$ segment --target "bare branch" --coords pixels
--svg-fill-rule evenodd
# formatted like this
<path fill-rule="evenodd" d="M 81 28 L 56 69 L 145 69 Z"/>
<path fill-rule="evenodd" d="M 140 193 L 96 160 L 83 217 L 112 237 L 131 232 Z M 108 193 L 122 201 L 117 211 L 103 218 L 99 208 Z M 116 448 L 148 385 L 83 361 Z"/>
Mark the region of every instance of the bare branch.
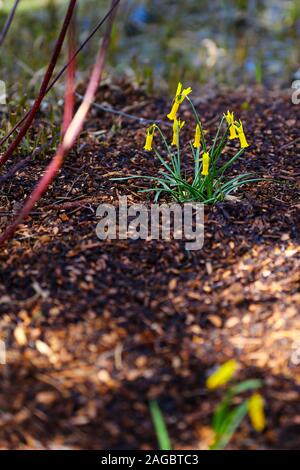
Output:
<path fill-rule="evenodd" d="M 2 31 L 0 35 L 0 47 L 1 47 L 6 37 L 11 25 L 17 8 L 20 0 L 15 0 L 14 4 L 12 8 L 6 21 Z"/>

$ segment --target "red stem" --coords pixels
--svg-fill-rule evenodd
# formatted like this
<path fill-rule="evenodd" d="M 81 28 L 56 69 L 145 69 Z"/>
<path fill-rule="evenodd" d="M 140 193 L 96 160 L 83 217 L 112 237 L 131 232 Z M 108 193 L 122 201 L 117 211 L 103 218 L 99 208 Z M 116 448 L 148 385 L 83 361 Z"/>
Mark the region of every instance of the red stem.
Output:
<path fill-rule="evenodd" d="M 106 14 L 98 24 L 94 28 L 91 32 L 79 47 L 74 54 L 71 60 L 66 64 L 65 64 L 56 76 L 49 85 L 46 91 L 45 97 L 49 92 L 54 86 L 68 68 L 70 64 L 77 56 L 83 49 L 86 45 L 97 32 L 107 19 L 113 11 L 114 7 L 113 6 Z M 21 120 L 17 122 L 13 128 L 0 142 L 0 146 L 2 146 L 28 117 L 31 110 L 29 110 Z"/>
<path fill-rule="evenodd" d="M 29 213 L 35 204 L 46 190 L 54 179 L 62 165 L 66 154 L 74 144 L 82 129 L 85 119 L 95 97 L 98 86 L 101 81 L 107 53 L 110 41 L 112 25 L 114 20 L 117 8 L 120 0 L 112 0 L 112 6 L 109 21 L 106 32 L 97 55 L 93 70 L 83 101 L 69 126 L 65 135 L 59 147 L 55 156 L 51 161 L 42 177 L 34 190 L 25 203 L 23 207 L 15 220 L 0 237 L 0 246 L 13 235 L 19 225 Z"/>
<path fill-rule="evenodd" d="M 24 124 L 21 128 L 19 133 L 15 139 L 10 145 L 6 152 L 0 157 L 0 167 L 8 160 L 15 150 L 26 134 L 32 123 L 36 115 L 39 110 L 41 103 L 44 97 L 55 67 L 65 39 L 66 33 L 72 17 L 77 0 L 70 0 L 66 15 L 64 20 L 63 25 L 56 43 L 51 59 L 46 72 L 40 89 L 39 94 L 35 101 L 33 106 L 28 115 Z"/>

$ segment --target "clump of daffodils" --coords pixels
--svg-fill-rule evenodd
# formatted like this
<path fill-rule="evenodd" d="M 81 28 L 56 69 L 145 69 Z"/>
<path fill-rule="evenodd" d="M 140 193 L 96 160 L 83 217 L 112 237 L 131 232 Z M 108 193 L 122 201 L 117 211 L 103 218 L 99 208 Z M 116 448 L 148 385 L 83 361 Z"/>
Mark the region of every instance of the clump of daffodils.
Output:
<path fill-rule="evenodd" d="M 225 448 L 234 433 L 244 418 L 248 415 L 253 428 L 257 432 L 262 432 L 266 425 L 266 420 L 264 410 L 264 400 L 261 394 L 257 390 L 262 384 L 260 380 L 250 379 L 242 382 L 233 384 L 227 389 L 224 397 L 216 409 L 213 418 L 213 429 L 215 434 L 215 438 L 211 448 L 215 450 Z M 216 369 L 207 379 L 206 384 L 208 390 L 215 390 L 226 386 L 234 377 L 239 368 L 239 364 L 234 360 L 229 360 L 221 366 Z M 234 407 L 233 404 L 241 394 L 252 390 L 252 395 L 244 400 L 241 396 L 239 399 L 240 403 Z"/>
<path fill-rule="evenodd" d="M 163 167 L 157 176 L 146 175 L 141 177 L 135 175 L 122 179 L 145 178 L 154 182 L 154 186 L 143 191 L 155 193 L 156 202 L 162 193 L 166 193 L 179 202 L 197 201 L 207 204 L 213 204 L 226 198 L 241 185 L 261 180 L 261 178 L 256 178 L 250 173 L 242 174 L 230 179 L 226 175 L 227 171 L 249 146 L 242 121 L 235 118 L 234 112 L 228 111 L 222 117 L 215 136 L 212 142 L 207 142 L 202 123 L 190 97 L 192 91 L 191 87 L 185 88 L 179 83 L 167 117 L 172 123 L 172 137 L 166 136 L 158 124 L 154 123 L 147 129 L 146 138 L 144 149 L 148 152 L 153 152 Z M 190 143 L 191 158 L 193 165 L 193 173 L 183 170 L 182 165 L 181 134 L 183 127 L 194 126 L 194 139 Z M 180 116 L 181 104 L 186 101 L 191 107 L 194 119 L 193 123 L 183 121 Z M 231 144 L 235 139 L 238 143 L 238 150 Z M 161 142 L 163 151 L 159 150 Z M 224 155 L 226 150 L 229 155 Z"/>

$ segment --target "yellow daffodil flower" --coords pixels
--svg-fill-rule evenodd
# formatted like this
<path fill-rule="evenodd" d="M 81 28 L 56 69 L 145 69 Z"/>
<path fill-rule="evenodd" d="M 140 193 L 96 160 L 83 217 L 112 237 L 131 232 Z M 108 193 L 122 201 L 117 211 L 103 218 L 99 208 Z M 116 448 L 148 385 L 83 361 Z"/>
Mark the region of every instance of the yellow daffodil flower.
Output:
<path fill-rule="evenodd" d="M 232 378 L 238 367 L 238 363 L 234 360 L 229 360 L 217 369 L 213 374 L 209 376 L 206 382 L 206 385 L 208 389 L 213 390 L 220 387 L 225 384 Z"/>
<path fill-rule="evenodd" d="M 239 140 L 240 140 L 241 148 L 247 148 L 249 145 L 246 138 L 243 127 L 242 121 L 240 119 L 239 121 L 235 121 L 234 125 L 236 130 L 237 131 Z"/>
<path fill-rule="evenodd" d="M 171 120 L 175 120 L 177 115 L 178 110 L 180 105 L 184 100 L 192 91 L 191 87 L 182 90 L 182 84 L 179 82 L 175 96 L 173 101 L 173 105 L 171 110 L 169 114 L 166 116 Z"/>
<path fill-rule="evenodd" d="M 201 135 L 200 126 L 201 125 L 197 124 L 195 132 L 195 137 L 194 142 L 193 144 L 194 148 L 200 148 L 201 144 Z"/>
<path fill-rule="evenodd" d="M 231 114 L 229 110 L 228 111 L 226 115 L 224 115 L 228 124 L 230 133 L 229 139 L 234 139 L 238 138 L 238 133 L 237 135 L 236 129 L 234 125 L 234 113 L 232 112 Z"/>
<path fill-rule="evenodd" d="M 178 146 L 179 136 L 180 131 L 183 127 L 185 125 L 185 121 L 181 121 L 180 119 L 175 118 L 173 125 L 173 136 L 172 145 L 174 145 Z"/>
<path fill-rule="evenodd" d="M 266 423 L 266 421 L 264 411 L 264 402 L 263 398 L 259 393 L 255 393 L 250 397 L 248 407 L 248 412 L 253 428 L 258 432 L 262 432 L 265 427 Z"/>
<path fill-rule="evenodd" d="M 210 159 L 209 152 L 208 154 L 207 152 L 203 154 L 202 161 L 202 173 L 200 173 L 204 176 L 207 176 L 209 171 L 209 167 Z"/>
<path fill-rule="evenodd" d="M 144 148 L 147 151 L 151 151 L 152 149 L 153 140 L 155 128 L 156 128 L 156 124 L 152 124 L 147 130 L 146 142 Z"/>

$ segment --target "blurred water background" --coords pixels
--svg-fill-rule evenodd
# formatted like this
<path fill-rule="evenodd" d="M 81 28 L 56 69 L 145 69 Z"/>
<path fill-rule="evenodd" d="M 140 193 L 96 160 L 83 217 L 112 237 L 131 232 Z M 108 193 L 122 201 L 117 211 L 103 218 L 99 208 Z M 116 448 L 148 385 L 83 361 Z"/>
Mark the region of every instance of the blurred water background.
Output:
<path fill-rule="evenodd" d="M 179 78 L 185 82 L 236 87 L 240 85 L 264 84 L 269 87 L 290 87 L 293 80 L 300 77 L 300 0 L 123 0 L 114 30 L 110 56 L 110 71 L 117 76 L 124 74 L 139 83 L 145 83 L 149 89 L 159 90 L 174 86 Z M 24 86 L 24 82 L 17 84 L 14 77 L 24 79 L 28 87 L 35 87 L 50 55 L 67 0 L 22 0 L 12 29 L 1 52 L 0 61 L 2 78 L 12 87 Z M 110 2 L 102 0 L 79 0 L 78 23 L 78 40 L 83 39 L 96 22 L 103 14 Z M 90 68 L 97 45 L 95 38 L 78 62 L 83 75 Z M 2 25 L 13 0 L 0 0 L 0 20 Z"/>

